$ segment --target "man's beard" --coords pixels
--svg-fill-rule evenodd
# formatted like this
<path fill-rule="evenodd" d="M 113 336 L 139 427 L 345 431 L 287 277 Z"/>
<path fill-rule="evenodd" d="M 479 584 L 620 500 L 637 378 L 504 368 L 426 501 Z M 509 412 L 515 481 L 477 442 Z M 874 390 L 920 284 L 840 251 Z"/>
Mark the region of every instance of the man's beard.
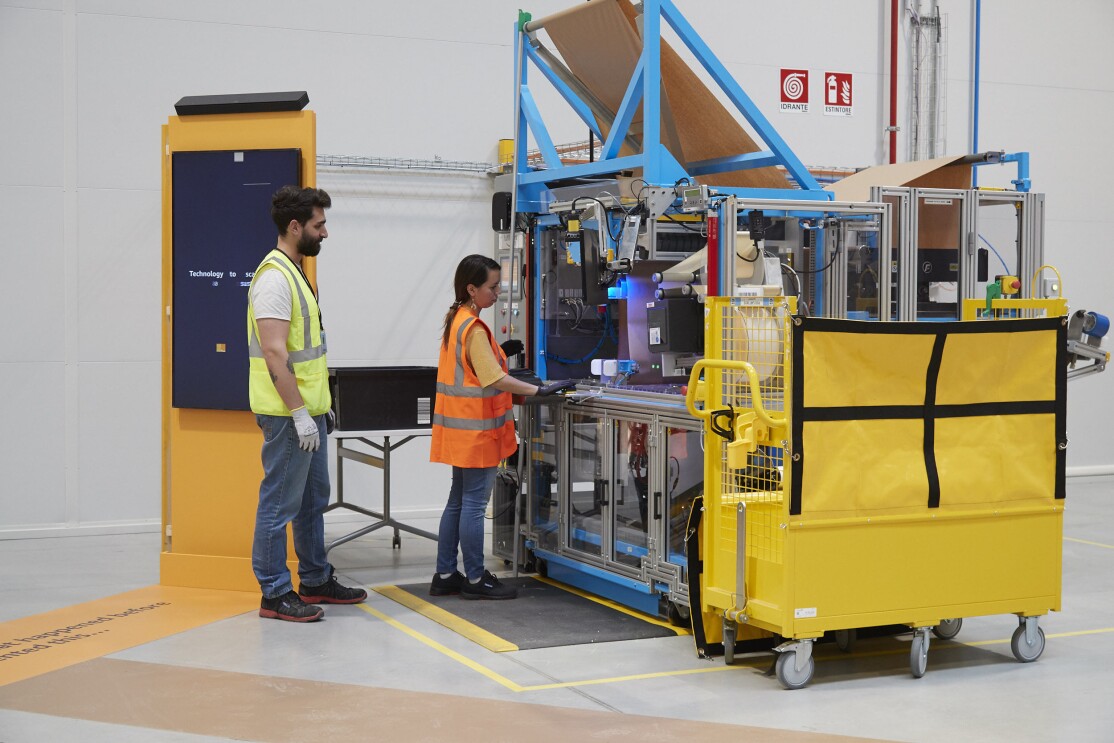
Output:
<path fill-rule="evenodd" d="M 304 235 L 298 241 L 297 247 L 298 253 L 308 257 L 316 256 L 320 253 L 321 247 L 322 239 L 314 239 Z"/>

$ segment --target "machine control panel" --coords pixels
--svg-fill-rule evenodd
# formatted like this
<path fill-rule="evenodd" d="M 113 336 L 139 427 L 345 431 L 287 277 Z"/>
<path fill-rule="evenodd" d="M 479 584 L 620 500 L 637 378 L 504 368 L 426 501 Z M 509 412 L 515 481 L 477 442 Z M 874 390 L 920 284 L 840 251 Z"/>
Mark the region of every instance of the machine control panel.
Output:
<path fill-rule="evenodd" d="M 708 206 L 709 191 L 707 186 L 703 185 L 693 185 L 682 188 L 680 193 L 682 201 L 681 211 L 685 213 L 693 213 L 706 210 Z"/>

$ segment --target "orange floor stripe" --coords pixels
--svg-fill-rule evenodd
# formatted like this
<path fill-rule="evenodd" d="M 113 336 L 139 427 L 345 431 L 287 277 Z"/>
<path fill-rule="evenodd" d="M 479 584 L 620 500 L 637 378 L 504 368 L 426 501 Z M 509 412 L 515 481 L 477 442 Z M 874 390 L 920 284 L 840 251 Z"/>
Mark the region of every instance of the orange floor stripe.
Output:
<path fill-rule="evenodd" d="M 696 741 L 703 743 L 737 743 L 749 740 L 764 743 L 850 743 L 867 740 L 814 732 L 755 727 L 687 719 L 677 719 L 493 699 L 204 669 L 104 658 L 64 669 L 0 689 L 0 709 L 128 726 L 136 735 L 119 737 L 137 741 L 146 729 L 146 740 L 161 740 L 160 731 L 266 743 L 303 743 L 307 741 L 451 741 L 455 743 L 493 743 L 506 740 L 540 743 L 599 740 L 645 743 Z M 472 692 L 489 695 L 494 687 L 480 684 Z M 785 724 L 800 724 L 800 720 L 788 719 Z"/>
<path fill-rule="evenodd" d="M 0 624 L 0 686 L 119 651 L 258 608 L 259 593 L 210 590 L 157 585 Z"/>

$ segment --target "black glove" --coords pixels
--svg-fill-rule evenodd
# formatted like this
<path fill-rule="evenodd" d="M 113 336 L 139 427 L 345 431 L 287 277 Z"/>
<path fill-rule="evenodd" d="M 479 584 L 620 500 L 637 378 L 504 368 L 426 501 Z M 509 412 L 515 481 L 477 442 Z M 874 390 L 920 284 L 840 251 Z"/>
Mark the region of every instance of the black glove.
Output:
<path fill-rule="evenodd" d="M 327 434 L 333 433 L 335 429 L 336 418 L 333 409 L 326 410 L 326 428 Z"/>
<path fill-rule="evenodd" d="M 524 349 L 522 341 L 515 339 L 510 339 L 501 343 L 500 347 L 506 356 L 508 357 L 522 353 Z"/>
<path fill-rule="evenodd" d="M 535 395 L 539 396 L 549 396 L 565 390 L 575 389 L 577 382 L 574 380 L 569 379 L 565 380 L 554 381 L 540 387 Z"/>

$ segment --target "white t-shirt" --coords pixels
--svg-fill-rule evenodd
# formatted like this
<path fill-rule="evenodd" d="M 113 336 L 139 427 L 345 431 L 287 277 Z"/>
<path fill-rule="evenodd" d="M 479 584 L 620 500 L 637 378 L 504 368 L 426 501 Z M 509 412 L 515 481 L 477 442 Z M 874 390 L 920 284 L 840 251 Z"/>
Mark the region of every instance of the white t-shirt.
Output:
<path fill-rule="evenodd" d="M 281 271 L 276 269 L 269 269 L 262 273 L 255 281 L 251 291 L 251 301 L 256 320 L 270 318 L 290 321 L 292 313 L 292 297 L 289 283 Z"/>

